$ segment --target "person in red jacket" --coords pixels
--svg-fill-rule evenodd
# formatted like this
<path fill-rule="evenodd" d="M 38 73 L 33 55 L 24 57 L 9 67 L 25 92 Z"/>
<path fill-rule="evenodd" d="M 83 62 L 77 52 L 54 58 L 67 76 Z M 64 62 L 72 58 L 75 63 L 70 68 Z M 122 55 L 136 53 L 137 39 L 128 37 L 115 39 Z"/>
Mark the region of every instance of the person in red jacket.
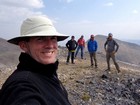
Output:
<path fill-rule="evenodd" d="M 78 44 L 77 50 L 75 54 L 75 59 L 78 53 L 80 49 L 81 51 L 81 59 L 83 59 L 84 50 L 85 46 L 85 42 L 83 34 L 78 40 L 77 42 Z"/>
<path fill-rule="evenodd" d="M 24 51 L 20 54 L 19 59 L 19 64 L 17 65 L 17 69 L 12 73 L 3 85 L 0 91 L 0 105 L 71 105 L 68 99 L 68 95 L 66 90 L 58 78 L 57 74 L 57 70 L 59 62 L 58 62 L 57 58 L 58 46 L 57 42 L 65 39 L 69 36 L 61 34 L 57 32 L 50 19 L 45 16 L 34 16 L 29 18 L 28 18 L 24 21 L 21 27 L 21 36 L 16 37 L 9 40 L 7 41 L 11 43 L 17 45 Z"/>

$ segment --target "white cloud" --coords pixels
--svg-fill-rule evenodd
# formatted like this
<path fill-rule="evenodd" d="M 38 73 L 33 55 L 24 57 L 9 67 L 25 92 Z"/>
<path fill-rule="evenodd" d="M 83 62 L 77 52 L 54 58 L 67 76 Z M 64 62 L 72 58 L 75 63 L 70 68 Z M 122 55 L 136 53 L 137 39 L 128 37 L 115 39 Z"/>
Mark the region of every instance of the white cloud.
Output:
<path fill-rule="evenodd" d="M 27 16 L 29 16 L 35 14 L 41 14 L 41 12 L 34 12 L 33 10 L 37 8 L 41 8 L 44 7 L 43 1 L 41 0 L 1 0 L 0 3 L 0 21 L 4 21 L 8 20 L 10 21 L 15 18 L 21 18 L 19 17 L 23 18 Z"/>
<path fill-rule="evenodd" d="M 109 2 L 103 5 L 107 6 L 111 6 L 115 5 L 111 2 Z"/>
<path fill-rule="evenodd" d="M 94 22 L 87 20 L 84 20 L 76 22 L 67 23 L 73 25 L 77 25 L 88 24 L 92 24 Z"/>
<path fill-rule="evenodd" d="M 133 10 L 132 13 L 134 14 L 138 14 L 139 13 L 138 10 Z"/>
<path fill-rule="evenodd" d="M 0 0 L 0 24 L 1 22 L 0 27 L 0 36 L 5 38 L 9 38 L 10 36 L 19 34 L 18 31 L 19 33 L 19 28 L 22 21 L 24 19 L 29 16 L 34 15 L 43 14 L 42 12 L 38 11 L 37 10 L 37 9 L 45 7 L 44 6 L 43 1 L 41 0 Z"/>
<path fill-rule="evenodd" d="M 0 1 L 1 5 L 12 7 L 27 7 L 36 8 L 40 8 L 44 7 L 43 1 L 41 0 L 2 0 Z"/>
<path fill-rule="evenodd" d="M 75 0 L 65 0 L 68 2 L 66 3 L 69 3 Z"/>
<path fill-rule="evenodd" d="M 70 3 L 74 1 L 75 0 L 59 0 L 59 2 L 65 2 Z"/>

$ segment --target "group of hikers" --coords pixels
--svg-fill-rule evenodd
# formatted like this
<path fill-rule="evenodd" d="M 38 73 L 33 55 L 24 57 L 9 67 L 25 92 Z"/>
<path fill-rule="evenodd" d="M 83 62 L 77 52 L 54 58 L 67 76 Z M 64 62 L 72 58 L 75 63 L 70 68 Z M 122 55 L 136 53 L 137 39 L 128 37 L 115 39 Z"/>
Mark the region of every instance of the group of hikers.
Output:
<path fill-rule="evenodd" d="M 74 64 L 75 64 L 74 59 L 76 58 L 79 51 L 81 48 L 81 59 L 83 59 L 84 49 L 86 45 L 86 43 L 84 39 L 84 38 L 83 34 L 78 40 L 78 41 L 75 40 L 75 36 L 71 36 L 71 38 L 66 44 L 66 46 L 68 50 L 68 54 L 66 64 L 68 64 L 70 59 L 71 56 L 71 63 Z M 104 44 L 104 48 L 106 53 L 107 69 L 107 71 L 110 71 L 110 59 L 111 57 L 113 61 L 116 68 L 119 74 L 120 71 L 120 68 L 117 62 L 116 61 L 115 57 L 115 53 L 118 51 L 119 47 L 118 43 L 113 39 L 113 34 L 111 33 L 109 33 L 107 39 Z M 96 40 L 95 41 L 95 37 L 92 33 L 92 35 L 90 35 L 90 39 L 87 42 L 87 48 L 90 56 L 90 60 L 92 68 L 94 65 L 96 69 L 97 68 L 98 68 L 97 60 L 96 55 L 96 53 L 98 48 L 98 44 Z"/>

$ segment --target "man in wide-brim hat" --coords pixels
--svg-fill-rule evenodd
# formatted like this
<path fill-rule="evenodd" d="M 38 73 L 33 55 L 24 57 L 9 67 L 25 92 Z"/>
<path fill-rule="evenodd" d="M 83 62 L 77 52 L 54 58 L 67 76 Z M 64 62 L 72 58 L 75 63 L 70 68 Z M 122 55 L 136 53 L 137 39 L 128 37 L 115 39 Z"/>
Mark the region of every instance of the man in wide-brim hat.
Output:
<path fill-rule="evenodd" d="M 61 34 L 57 32 L 50 19 L 45 16 L 34 16 L 29 18 L 28 18 L 24 21 L 23 22 L 21 26 L 21 35 L 11 39 L 7 41 L 9 42 L 17 45 L 24 51 L 20 54 L 19 59 L 19 63 L 16 70 L 13 73 L 7 80 L 2 87 L 0 91 L 0 105 L 52 105 L 70 105 L 70 101 L 69 103 L 68 98 L 67 92 L 59 80 L 57 76 L 57 72 L 56 71 L 58 67 L 58 62 L 57 58 L 58 46 L 57 42 L 65 39 L 69 36 Z"/>

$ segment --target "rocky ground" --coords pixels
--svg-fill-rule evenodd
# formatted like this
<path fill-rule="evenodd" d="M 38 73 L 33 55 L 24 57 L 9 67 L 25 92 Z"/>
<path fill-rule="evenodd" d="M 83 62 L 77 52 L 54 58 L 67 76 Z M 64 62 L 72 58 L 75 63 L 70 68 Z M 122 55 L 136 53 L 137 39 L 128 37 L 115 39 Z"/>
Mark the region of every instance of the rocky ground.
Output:
<path fill-rule="evenodd" d="M 66 56 L 62 57 L 59 58 L 60 66 L 59 64 L 58 75 L 60 79 L 66 88 L 68 92 L 69 96 L 69 99 L 72 105 L 140 105 L 140 69 L 125 65 L 121 63 L 119 63 L 121 67 L 121 73 L 118 74 L 114 67 L 113 63 L 111 67 L 112 68 L 111 72 L 109 72 L 105 71 L 106 67 L 106 63 L 104 57 L 100 57 L 104 55 L 98 54 L 98 68 L 90 67 L 90 61 L 88 57 L 84 59 L 76 58 L 75 63 L 76 64 L 73 64 L 69 63 L 67 66 L 65 62 Z M 7 71 L 0 71 L 0 86 L 4 82 L 7 77 L 12 73 L 12 70 L 8 69 Z"/>
<path fill-rule="evenodd" d="M 72 104 L 73 105 L 140 105 L 140 73 L 139 69 L 137 70 L 133 68 L 135 67 L 131 67 L 121 64 L 120 63 L 121 69 L 121 73 L 118 74 L 116 70 L 112 64 L 112 68 L 111 72 L 109 72 L 105 71 L 106 67 L 106 61 L 105 63 L 102 58 L 98 61 L 103 61 L 103 62 L 98 62 L 98 68 L 90 67 L 90 60 L 88 59 L 80 60 L 82 59 L 77 58 L 75 64 L 71 64 L 71 63 L 67 65 L 65 64 L 65 60 L 61 60 L 58 72 L 59 73 L 59 77 L 65 86 L 69 94 L 69 98 Z"/>

